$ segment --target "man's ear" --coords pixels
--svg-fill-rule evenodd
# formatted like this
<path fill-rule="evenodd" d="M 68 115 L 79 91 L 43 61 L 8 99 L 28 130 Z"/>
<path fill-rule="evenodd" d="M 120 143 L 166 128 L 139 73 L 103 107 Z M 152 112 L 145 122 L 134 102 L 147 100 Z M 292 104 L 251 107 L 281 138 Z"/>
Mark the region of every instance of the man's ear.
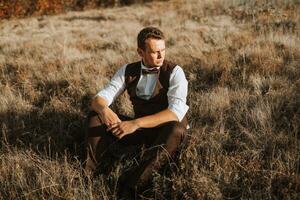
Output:
<path fill-rule="evenodd" d="M 141 48 L 137 48 L 137 53 L 138 51 L 139 56 L 143 57 L 143 52 L 144 52 Z"/>

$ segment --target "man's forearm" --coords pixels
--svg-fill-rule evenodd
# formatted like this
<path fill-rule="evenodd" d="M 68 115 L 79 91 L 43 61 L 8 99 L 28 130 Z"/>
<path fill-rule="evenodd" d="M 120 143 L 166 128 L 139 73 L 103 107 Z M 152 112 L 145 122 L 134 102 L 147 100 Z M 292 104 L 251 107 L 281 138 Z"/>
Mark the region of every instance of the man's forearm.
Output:
<path fill-rule="evenodd" d="M 107 102 L 104 98 L 100 96 L 96 96 L 92 101 L 91 106 L 93 110 L 99 114 L 100 114 L 103 109 L 107 107 L 108 107 L 108 103 Z"/>
<path fill-rule="evenodd" d="M 143 117 L 135 119 L 135 121 L 137 124 L 139 128 L 150 128 L 155 127 L 166 122 L 171 121 L 179 121 L 175 113 L 168 109 L 166 109 L 164 110 L 159 112 L 152 115 L 150 115 Z"/>
<path fill-rule="evenodd" d="M 115 113 L 108 107 L 108 103 L 107 102 L 103 97 L 98 96 L 94 98 L 91 104 L 92 109 L 96 112 L 98 113 L 98 118 L 100 122 L 101 123 L 105 124 L 108 127 L 110 127 L 115 124 L 121 122 L 121 121 L 116 113 Z"/>

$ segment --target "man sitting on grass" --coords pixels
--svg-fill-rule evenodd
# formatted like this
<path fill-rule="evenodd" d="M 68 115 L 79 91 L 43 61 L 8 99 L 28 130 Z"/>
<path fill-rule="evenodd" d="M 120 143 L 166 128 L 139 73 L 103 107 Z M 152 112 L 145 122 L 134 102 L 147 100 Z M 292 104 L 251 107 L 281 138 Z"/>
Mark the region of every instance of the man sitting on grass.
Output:
<path fill-rule="evenodd" d="M 186 105 L 187 89 L 188 84 L 183 71 L 181 67 L 171 62 L 165 60 L 165 37 L 162 31 L 154 27 L 146 27 L 139 32 L 137 39 L 138 46 L 137 51 L 141 58 L 141 61 L 128 64 L 121 67 L 112 78 L 109 84 L 95 96 L 91 104 L 93 111 L 89 118 L 89 127 L 87 135 L 87 156 L 85 166 L 85 171 L 90 174 L 95 175 L 99 174 L 101 166 L 105 165 L 103 157 L 107 152 L 107 150 L 113 143 L 117 143 L 121 145 L 144 145 L 146 149 L 143 154 L 141 159 L 137 165 L 122 175 L 119 182 L 121 194 L 141 194 L 151 182 L 152 172 L 172 159 L 172 157 L 182 142 L 186 132 L 187 125 L 186 113 L 189 107 Z M 131 118 L 117 114 L 109 108 L 110 104 L 126 89 L 133 106 L 135 117 Z"/>

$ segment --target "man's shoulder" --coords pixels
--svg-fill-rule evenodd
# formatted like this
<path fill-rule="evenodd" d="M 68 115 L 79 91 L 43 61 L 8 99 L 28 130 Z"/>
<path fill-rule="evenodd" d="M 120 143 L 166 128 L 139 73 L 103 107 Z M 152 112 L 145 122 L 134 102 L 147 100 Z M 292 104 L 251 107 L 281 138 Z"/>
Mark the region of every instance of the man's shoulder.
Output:
<path fill-rule="evenodd" d="M 161 69 L 163 71 L 171 73 L 175 67 L 180 66 L 175 63 L 171 61 L 167 60 L 165 60 L 163 65 Z"/>
<path fill-rule="evenodd" d="M 141 62 L 142 61 L 139 61 L 137 62 L 130 63 L 126 65 L 125 74 L 125 81 L 126 85 L 127 85 L 132 82 L 139 79 L 137 78 L 140 76 Z"/>
<path fill-rule="evenodd" d="M 141 66 L 141 61 L 137 61 L 137 62 L 128 63 L 126 68 L 136 68 Z"/>
<path fill-rule="evenodd" d="M 141 64 L 140 66 L 140 61 L 136 61 L 138 62 L 133 62 L 126 65 L 125 74 L 127 75 L 131 75 L 136 74 L 140 72 L 140 68 Z"/>

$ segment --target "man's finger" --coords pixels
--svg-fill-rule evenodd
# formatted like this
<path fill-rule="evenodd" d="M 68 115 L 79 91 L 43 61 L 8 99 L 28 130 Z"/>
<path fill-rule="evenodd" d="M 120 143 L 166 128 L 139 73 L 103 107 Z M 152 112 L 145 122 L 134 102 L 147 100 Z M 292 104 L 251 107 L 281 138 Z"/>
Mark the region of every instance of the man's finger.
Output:
<path fill-rule="evenodd" d="M 111 132 L 115 137 L 116 135 L 116 137 L 124 132 L 123 130 L 118 127 L 116 127 L 112 129 Z"/>
<path fill-rule="evenodd" d="M 117 136 L 119 139 L 120 139 L 125 136 L 125 133 L 123 132 Z"/>
<path fill-rule="evenodd" d="M 107 125 L 109 127 L 105 130 L 110 131 L 115 128 L 118 127 L 119 124 L 118 123 L 115 123 Z"/>
<path fill-rule="evenodd" d="M 118 130 L 114 133 L 113 134 L 114 136 L 120 139 L 120 135 L 122 135 L 123 131 L 119 130 Z"/>
<path fill-rule="evenodd" d="M 124 131 L 123 130 L 118 128 L 113 134 L 117 137 L 120 137 L 118 136 L 124 133 Z"/>
<path fill-rule="evenodd" d="M 110 130 L 113 134 L 116 134 L 119 129 L 119 127 L 115 127 Z"/>
<path fill-rule="evenodd" d="M 115 120 L 110 123 L 114 124 L 118 124 L 122 122 L 119 120 Z"/>

